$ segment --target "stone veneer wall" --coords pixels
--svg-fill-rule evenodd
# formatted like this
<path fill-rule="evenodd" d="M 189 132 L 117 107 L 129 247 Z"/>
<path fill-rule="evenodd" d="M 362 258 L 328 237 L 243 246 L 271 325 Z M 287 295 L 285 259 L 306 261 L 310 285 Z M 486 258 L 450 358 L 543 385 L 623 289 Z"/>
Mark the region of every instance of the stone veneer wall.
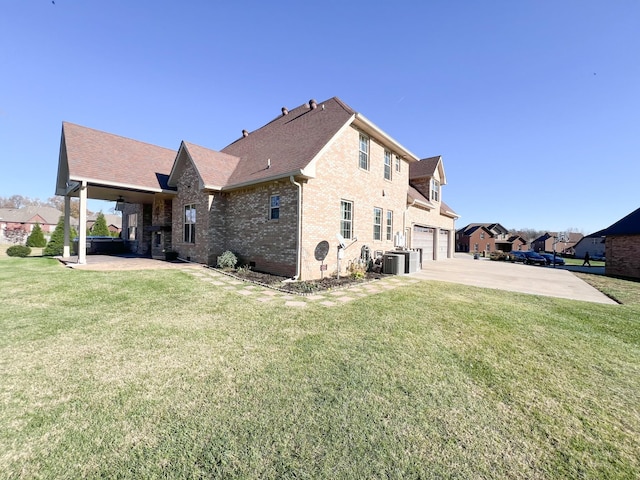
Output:
<path fill-rule="evenodd" d="M 188 163 L 178 181 L 178 192 L 172 203 L 172 249 L 178 252 L 181 258 L 200 263 L 207 263 L 209 256 L 209 209 L 210 195 L 201 189 L 199 176 L 192 164 Z M 195 205 L 196 213 L 195 243 L 184 242 L 184 223 L 185 217 L 184 213 L 185 205 Z"/>

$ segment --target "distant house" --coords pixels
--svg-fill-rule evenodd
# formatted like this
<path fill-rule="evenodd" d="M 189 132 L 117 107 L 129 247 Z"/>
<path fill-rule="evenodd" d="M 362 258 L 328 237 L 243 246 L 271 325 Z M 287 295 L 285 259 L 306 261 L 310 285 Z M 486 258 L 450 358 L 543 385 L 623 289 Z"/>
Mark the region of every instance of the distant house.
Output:
<path fill-rule="evenodd" d="M 606 228 L 593 234 L 606 237 L 605 244 L 605 252 L 606 258 L 605 273 L 606 275 L 640 279 L 640 208 L 639 208 L 617 222 Z"/>
<path fill-rule="evenodd" d="M 558 232 L 546 232 L 531 242 L 531 250 L 538 252 L 556 252 L 564 254 L 573 254 L 573 247 L 581 240 L 583 236 L 581 233 L 571 232 L 568 234 L 568 238 L 564 239 L 563 240 Z"/>
<path fill-rule="evenodd" d="M 21 208 L 4 208 L 0 209 L 0 243 L 15 243 L 17 238 L 20 238 L 19 243 L 26 239 L 38 222 L 47 239 L 54 230 L 59 220 L 63 213 L 52 207 L 41 207 L 29 206 Z M 22 235 L 16 235 L 11 232 L 21 231 Z"/>
<path fill-rule="evenodd" d="M 421 159 L 362 115 L 334 96 L 323 102 L 310 101 L 291 110 L 285 108 L 263 126 L 251 132 L 244 130 L 239 138 L 218 151 L 183 141 L 176 151 L 65 122 L 62 129 L 56 193 L 67 197 L 80 197 L 80 218 L 83 223 L 88 198 L 116 201 L 122 214 L 122 236 L 133 252 L 158 258 L 170 249 L 186 260 L 215 266 L 219 255 L 228 250 L 237 254 L 241 262 L 255 269 L 303 280 L 311 279 L 346 268 L 348 263 L 364 256 L 401 247 L 419 251 L 422 263 L 453 256 L 456 213 L 444 202 L 442 188 L 447 182 L 442 158 L 438 156 Z M 84 239 L 81 232 L 79 240 L 79 263 L 83 263 Z"/>
<path fill-rule="evenodd" d="M 112 235 L 116 236 L 121 232 L 122 226 L 122 216 L 114 214 L 103 214 L 108 228 Z M 94 225 L 97 218 L 97 214 L 88 215 L 87 223 L 87 230 L 90 230 Z"/>
<path fill-rule="evenodd" d="M 584 258 L 585 254 L 588 252 L 591 258 L 598 257 L 605 257 L 605 237 L 597 232 L 593 234 L 585 236 L 577 243 L 573 247 L 575 258 Z"/>
<path fill-rule="evenodd" d="M 527 243 L 522 237 L 511 235 L 507 229 L 498 223 L 472 223 L 456 231 L 456 252 L 483 252 L 488 253 L 498 250 L 505 252 L 516 250 L 521 250 L 523 246 Z"/>

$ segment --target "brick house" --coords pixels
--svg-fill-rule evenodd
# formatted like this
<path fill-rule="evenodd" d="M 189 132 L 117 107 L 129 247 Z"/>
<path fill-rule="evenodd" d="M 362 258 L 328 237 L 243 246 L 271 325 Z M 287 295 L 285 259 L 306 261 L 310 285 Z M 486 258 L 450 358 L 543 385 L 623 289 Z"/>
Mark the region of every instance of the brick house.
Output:
<path fill-rule="evenodd" d="M 63 122 L 56 194 L 80 197 L 82 214 L 83 197 L 115 200 L 122 213 L 122 234 L 133 251 L 158 258 L 164 251 L 173 250 L 182 258 L 214 266 L 220 254 L 229 249 L 255 269 L 306 280 L 337 271 L 338 234 L 345 238 L 344 267 L 351 258 L 359 257 L 364 246 L 370 253 L 392 250 L 397 246 L 419 250 L 423 263 L 453 256 L 456 213 L 442 201 L 442 186 L 447 185 L 442 157 L 419 158 L 359 113 L 335 97 L 322 102 L 310 102 L 291 110 L 283 108 L 278 116 L 253 132 L 242 131 L 242 136 L 219 152 L 184 141 L 176 151 Z"/>
<path fill-rule="evenodd" d="M 572 232 L 568 232 L 568 237 L 564 237 L 557 232 L 546 232 L 531 242 L 531 249 L 536 252 L 554 252 L 554 251 L 565 254 L 573 254 L 574 252 L 573 248 L 583 237 L 582 233 Z M 556 242 L 555 251 L 554 248 L 554 242 Z"/>
<path fill-rule="evenodd" d="M 0 243 L 12 243 L 15 239 L 20 238 L 22 243 L 32 231 L 36 224 L 39 224 L 46 238 L 50 237 L 63 213 L 52 207 L 43 207 L 30 206 L 21 208 L 4 208 L 0 209 Z M 17 229 L 23 233 L 20 235 L 12 235 L 10 232 Z"/>
<path fill-rule="evenodd" d="M 605 229 L 591 235 L 593 236 L 606 237 L 605 242 L 606 261 L 605 270 L 606 275 L 637 279 L 640 279 L 640 207 L 627 216 Z"/>
<path fill-rule="evenodd" d="M 505 252 L 516 250 L 521 250 L 524 245 L 526 245 L 526 241 L 520 237 L 515 235 L 511 235 L 507 229 L 498 223 L 472 223 L 456 231 L 456 252 L 483 252 L 486 254 L 498 250 Z"/>

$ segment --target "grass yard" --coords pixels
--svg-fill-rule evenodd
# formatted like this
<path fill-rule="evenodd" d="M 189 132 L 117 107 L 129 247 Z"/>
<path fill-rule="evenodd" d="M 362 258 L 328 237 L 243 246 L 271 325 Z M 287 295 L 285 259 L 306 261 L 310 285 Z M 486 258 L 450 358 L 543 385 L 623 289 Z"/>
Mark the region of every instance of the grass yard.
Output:
<path fill-rule="evenodd" d="M 48 258 L 1 259 L 0 269 L 0 478 L 325 478 L 329 479 L 388 478 L 550 479 L 555 478 L 640 479 L 640 305 L 633 281 L 625 305 L 602 305 L 433 282 L 408 285 L 328 309 L 316 303 L 300 309 L 287 308 L 280 298 L 264 303 L 212 285 L 180 270 L 97 272 L 67 269 Z"/>

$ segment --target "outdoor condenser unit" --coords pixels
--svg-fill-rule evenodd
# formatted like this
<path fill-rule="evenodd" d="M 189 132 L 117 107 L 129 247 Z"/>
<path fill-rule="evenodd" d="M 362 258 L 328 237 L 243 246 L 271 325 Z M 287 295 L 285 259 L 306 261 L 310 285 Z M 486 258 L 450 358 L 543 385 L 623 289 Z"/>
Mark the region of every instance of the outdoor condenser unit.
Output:
<path fill-rule="evenodd" d="M 384 254 L 383 259 L 383 273 L 396 275 L 404 273 L 404 256 L 395 254 Z"/>

